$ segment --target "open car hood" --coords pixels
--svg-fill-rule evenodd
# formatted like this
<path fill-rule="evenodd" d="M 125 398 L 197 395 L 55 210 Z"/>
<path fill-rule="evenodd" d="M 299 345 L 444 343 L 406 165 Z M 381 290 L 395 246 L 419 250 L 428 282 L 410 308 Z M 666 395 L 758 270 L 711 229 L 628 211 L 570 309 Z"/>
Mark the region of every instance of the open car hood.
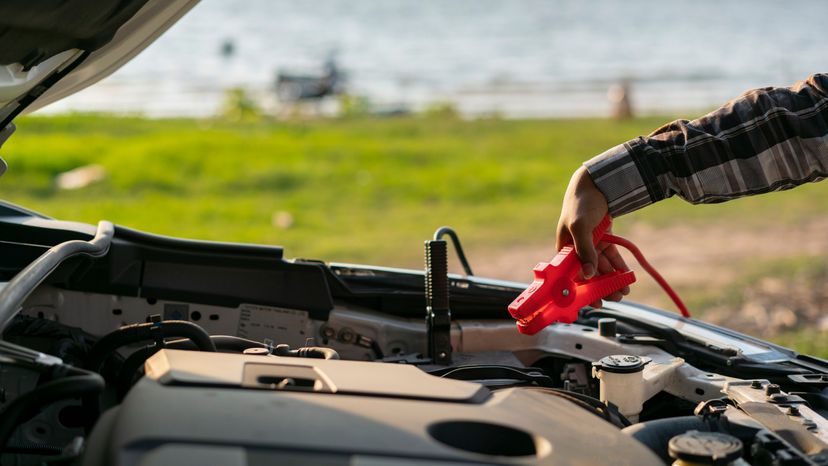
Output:
<path fill-rule="evenodd" d="M 4 372 L 0 384 L 7 399 L 0 410 L 0 448 L 18 456 L 63 452 L 79 466 L 214 464 L 233 466 L 274 464 L 503 465 L 608 464 L 634 466 L 669 464 L 675 457 L 705 460 L 705 464 L 740 458 L 739 464 L 828 465 L 828 362 L 723 328 L 630 302 L 583 308 L 572 323 L 555 323 L 531 335 L 519 333 L 506 308 L 527 285 L 447 273 L 447 257 L 427 247 L 427 271 L 284 258 L 282 247 L 210 242 L 158 236 L 101 221 L 97 226 L 54 220 L 0 200 L 0 363 Z M 87 422 L 88 427 L 63 421 L 66 411 Z M 66 400 L 47 397 L 61 386 Z M 23 449 L 23 440 L 49 449 Z M 6 425 L 18 426 L 16 438 Z"/>
<path fill-rule="evenodd" d="M 149 45 L 196 4 L 199 0 L 69 0 L 41 2 L 32 2 L 28 0 L 6 0 L 0 3 L 0 129 L 6 128 L 17 115 L 32 111 L 79 91 L 111 74 Z"/>

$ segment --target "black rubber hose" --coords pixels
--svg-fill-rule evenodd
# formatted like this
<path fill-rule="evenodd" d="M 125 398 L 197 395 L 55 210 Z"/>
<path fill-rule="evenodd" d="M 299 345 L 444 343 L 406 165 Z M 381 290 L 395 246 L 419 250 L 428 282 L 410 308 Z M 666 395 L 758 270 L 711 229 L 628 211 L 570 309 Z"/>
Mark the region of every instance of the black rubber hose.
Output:
<path fill-rule="evenodd" d="M 56 401 L 98 394 L 104 389 L 104 379 L 100 375 L 72 368 L 66 368 L 69 372 L 78 374 L 47 382 L 20 396 L 9 403 L 0 412 L 0 451 L 3 451 L 15 429 L 20 423 L 24 422 L 37 413 L 40 408 Z"/>
<path fill-rule="evenodd" d="M 269 348 L 266 344 L 252 340 L 230 335 L 211 335 L 210 337 L 218 352 L 242 353 L 245 349 L 252 348 Z M 165 347 L 172 349 L 193 350 L 199 349 L 190 339 L 182 339 L 170 341 L 165 343 Z"/>
<path fill-rule="evenodd" d="M 588 395 L 557 388 L 545 387 L 522 387 L 521 390 L 527 390 L 538 391 L 560 397 L 568 400 L 576 404 L 618 427 L 623 428 L 630 425 L 630 421 L 614 408 L 611 407 L 597 399 Z"/>
<path fill-rule="evenodd" d="M 13 444 L 5 446 L 2 450 L 2 453 L 11 454 L 45 456 L 55 456 L 60 455 L 63 451 L 63 447 L 45 444 L 34 444 Z"/>
<path fill-rule="evenodd" d="M 451 239 L 460 262 L 467 276 L 473 276 L 473 273 L 469 263 L 466 257 L 458 236 L 456 232 L 451 228 L 447 226 L 443 226 L 436 230 L 433 237 L 434 240 L 441 240 L 444 235 L 448 235 Z"/>
<path fill-rule="evenodd" d="M 116 383 L 118 399 L 122 399 L 130 389 L 134 380 L 135 374 L 147 359 L 158 351 L 157 347 L 153 346 L 140 349 L 129 356 L 121 366 Z M 249 348 L 270 348 L 263 343 L 239 337 L 227 335 L 216 335 L 210 337 L 218 351 L 240 353 Z M 292 350 L 286 345 L 280 345 L 274 350 L 274 354 L 281 356 L 326 359 L 340 359 L 338 354 L 333 348 L 315 347 L 306 347 Z M 198 346 L 190 339 L 181 339 L 164 343 L 166 348 L 188 350 L 198 350 Z"/>
<path fill-rule="evenodd" d="M 319 347 L 304 347 L 295 350 L 298 357 L 302 357 L 331 360 L 332 359 L 340 359 L 338 352 L 331 348 Z"/>
<path fill-rule="evenodd" d="M 116 382 L 116 391 L 118 399 L 121 401 L 132 386 L 135 375 L 149 357 L 158 352 L 160 348 L 156 346 L 149 346 L 136 351 L 126 358 L 119 370 Z M 182 340 L 188 342 L 191 340 Z"/>
<path fill-rule="evenodd" d="M 317 347 L 305 347 L 294 350 L 290 349 L 289 345 L 283 344 L 279 344 L 273 350 L 273 354 L 278 356 L 311 358 L 320 359 L 340 359 L 338 354 L 333 348 Z"/>
<path fill-rule="evenodd" d="M 202 351 L 215 352 L 216 348 L 211 339 L 209 334 L 199 326 L 191 322 L 171 320 L 154 323 L 145 323 L 129 325 L 112 332 L 100 339 L 89 351 L 86 367 L 90 370 L 98 372 L 108 356 L 119 348 L 125 345 L 155 340 L 158 335 L 162 338 L 183 337 L 190 339 Z M 155 334 L 160 331 L 160 335 Z"/>
<path fill-rule="evenodd" d="M 456 366 L 427 372 L 432 375 L 440 377 L 458 380 L 475 381 L 481 381 L 485 385 L 487 380 L 497 381 L 508 380 L 512 380 L 518 383 L 529 383 L 536 384 L 541 387 L 554 388 L 554 383 L 552 379 L 541 371 L 536 369 L 528 369 L 497 365 L 481 365 Z"/>
<path fill-rule="evenodd" d="M 189 321 L 177 320 L 170 320 L 158 323 L 161 327 L 164 338 L 177 337 L 184 337 L 193 341 L 198 347 L 200 351 L 212 352 L 216 352 L 216 347 L 209 334 L 201 327 Z"/>
<path fill-rule="evenodd" d="M 132 324 L 120 328 L 106 335 L 96 342 L 90 350 L 87 356 L 86 367 L 90 370 L 98 372 L 105 359 L 113 352 L 122 346 L 152 339 L 150 331 L 152 324 Z"/>
<path fill-rule="evenodd" d="M 139 350 L 128 356 L 121 366 L 116 383 L 117 396 L 121 400 L 130 389 L 135 379 L 135 375 L 147 359 L 158 351 L 158 347 L 150 346 Z M 240 353 L 249 348 L 269 348 L 263 343 L 235 336 L 227 335 L 211 335 L 210 337 L 218 352 Z M 199 350 L 198 346 L 190 339 L 182 339 L 165 342 L 165 348 L 185 350 Z"/>

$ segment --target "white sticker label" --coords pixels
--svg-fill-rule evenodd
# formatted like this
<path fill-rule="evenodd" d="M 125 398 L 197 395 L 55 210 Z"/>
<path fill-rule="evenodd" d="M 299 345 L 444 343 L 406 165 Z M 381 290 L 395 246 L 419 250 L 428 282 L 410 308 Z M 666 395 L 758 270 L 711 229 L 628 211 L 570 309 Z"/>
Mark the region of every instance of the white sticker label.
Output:
<path fill-rule="evenodd" d="M 240 316 L 237 336 L 274 345 L 283 343 L 289 345 L 293 348 L 305 346 L 307 338 L 311 337 L 310 332 L 308 312 L 297 310 L 274 307 L 244 304 L 240 308 Z"/>

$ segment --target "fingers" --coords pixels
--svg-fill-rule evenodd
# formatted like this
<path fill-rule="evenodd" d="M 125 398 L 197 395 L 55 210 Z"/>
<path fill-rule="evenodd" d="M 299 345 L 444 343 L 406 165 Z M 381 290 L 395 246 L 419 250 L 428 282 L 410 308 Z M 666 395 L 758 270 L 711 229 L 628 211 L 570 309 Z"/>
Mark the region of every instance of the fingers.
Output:
<path fill-rule="evenodd" d="M 594 183 L 587 169 L 582 166 L 575 171 L 572 176 L 565 192 L 557 232 L 557 249 L 559 250 L 568 244 L 574 244 L 575 251 L 583 265 L 584 275 L 589 278 L 595 275 L 597 266 L 597 254 L 592 243 L 592 230 L 597 226 L 608 211 L 608 206 L 604 196 Z"/>
<path fill-rule="evenodd" d="M 612 301 L 620 301 L 623 297 L 623 295 L 621 291 L 617 291 L 608 296 L 603 299 L 606 299 Z"/>
<path fill-rule="evenodd" d="M 599 253 L 598 260 L 598 275 L 604 275 L 610 273 L 616 270 L 610 262 L 608 258 L 603 254 Z"/>
<path fill-rule="evenodd" d="M 616 245 L 609 243 L 599 243 L 599 249 L 602 256 L 605 257 L 613 270 L 627 271 L 629 268 L 620 253 Z"/>
<path fill-rule="evenodd" d="M 574 244 L 575 251 L 582 263 L 582 269 L 584 277 L 588 279 L 595 275 L 598 264 L 598 255 L 592 240 L 592 229 L 580 222 L 576 222 L 571 228 L 572 239 Z"/>
<path fill-rule="evenodd" d="M 575 171 L 572 176 L 565 192 L 556 234 L 556 246 L 558 251 L 570 244 L 574 246 L 574 250 L 582 264 L 582 275 L 584 279 L 590 279 L 598 273 L 607 273 L 617 270 L 628 270 L 623 258 L 619 255 L 617 249 L 604 245 L 598 251 L 593 243 L 593 230 L 602 220 L 608 212 L 608 205 L 605 197 L 595 184 L 586 168 L 582 166 Z M 618 296 L 613 295 L 609 298 L 618 300 L 625 290 L 621 290 Z M 598 301 L 595 305 L 600 306 L 602 302 Z M 600 252 L 607 250 L 605 254 Z"/>
<path fill-rule="evenodd" d="M 625 271 L 629 270 L 623 258 L 620 254 L 615 245 L 608 243 L 600 243 L 598 247 L 598 274 L 602 275 L 618 271 Z M 620 301 L 622 298 L 630 293 L 630 287 L 626 286 L 603 299 L 613 301 Z M 592 305 L 598 304 L 598 307 L 603 303 L 597 302 Z"/>
<path fill-rule="evenodd" d="M 621 301 L 625 293 L 621 290 L 610 295 L 604 298 L 604 300 L 615 301 Z M 603 300 L 598 300 L 591 303 L 590 302 L 590 306 L 594 308 L 599 308 L 603 306 Z M 627 293 L 629 292 L 629 288 L 627 286 Z"/>
<path fill-rule="evenodd" d="M 559 251 L 565 246 L 572 243 L 572 237 L 568 229 L 563 222 L 559 222 L 557 230 L 556 239 L 556 250 Z"/>
<path fill-rule="evenodd" d="M 598 263 L 598 273 L 602 275 L 617 271 L 628 271 L 629 269 L 620 253 L 615 245 L 607 243 L 600 243 L 598 248 L 599 252 Z M 630 294 L 630 287 L 626 286 L 616 293 L 606 298 L 613 301 L 619 301 L 624 296 Z"/>

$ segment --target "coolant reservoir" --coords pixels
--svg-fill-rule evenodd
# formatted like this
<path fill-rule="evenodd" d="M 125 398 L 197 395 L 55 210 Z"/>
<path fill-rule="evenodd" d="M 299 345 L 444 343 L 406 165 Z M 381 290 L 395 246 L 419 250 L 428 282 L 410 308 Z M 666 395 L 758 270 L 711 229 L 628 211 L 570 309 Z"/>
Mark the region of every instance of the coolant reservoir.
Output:
<path fill-rule="evenodd" d="M 623 415 L 636 422 L 644 402 L 648 397 L 643 372 L 646 365 L 651 362 L 649 358 L 644 358 L 633 355 L 614 355 L 608 356 L 593 364 L 593 375 L 601 380 L 600 389 L 600 398 L 602 402 L 615 404 Z"/>
<path fill-rule="evenodd" d="M 672 466 L 740 466 L 749 464 L 741 459 L 743 449 L 742 442 L 737 438 L 723 433 L 690 431 L 673 437 L 669 442 L 668 448 L 670 457 L 676 459 Z"/>
<path fill-rule="evenodd" d="M 600 380 L 600 401 L 607 403 L 611 403 L 617 406 L 621 414 L 633 423 L 638 421 L 644 403 L 663 389 L 669 379 L 684 362 L 680 357 L 654 364 L 650 358 L 633 355 L 611 355 L 593 363 L 593 376 Z"/>

